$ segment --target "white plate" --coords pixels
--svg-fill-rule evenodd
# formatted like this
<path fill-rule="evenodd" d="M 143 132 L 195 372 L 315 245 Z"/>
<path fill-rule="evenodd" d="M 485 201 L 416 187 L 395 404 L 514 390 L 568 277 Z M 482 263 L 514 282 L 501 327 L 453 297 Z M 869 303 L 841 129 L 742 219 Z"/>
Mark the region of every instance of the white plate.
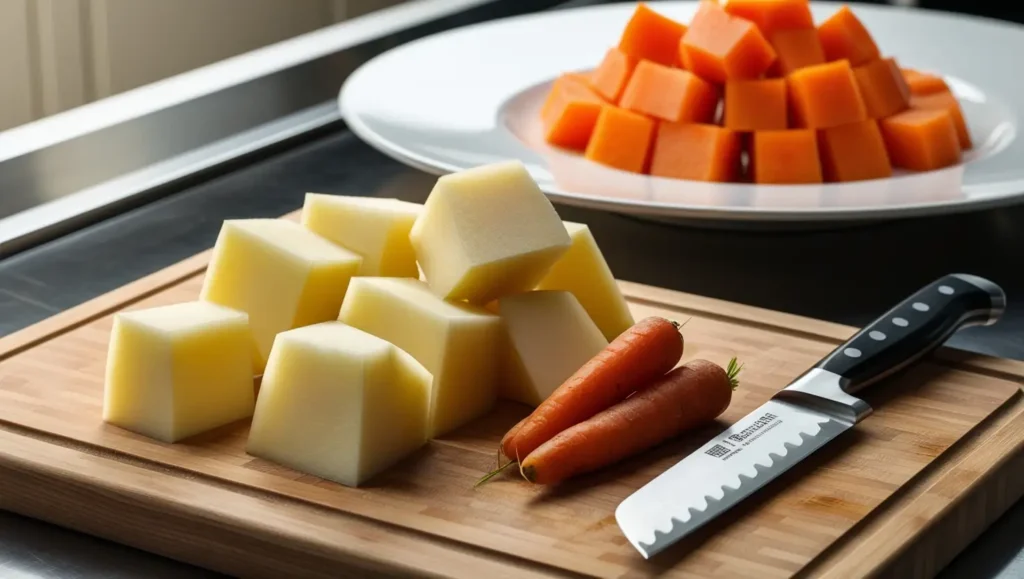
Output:
<path fill-rule="evenodd" d="M 878 219 L 990 207 L 1019 200 L 1024 190 L 1024 140 L 1016 139 L 1019 113 L 1024 107 L 1024 27 L 966 16 L 882 6 L 851 5 L 886 55 L 895 57 L 901 66 L 942 73 L 960 100 L 974 144 L 961 165 L 938 171 L 897 175 L 892 178 L 841 184 L 774 186 L 746 184 L 718 184 L 650 177 L 607 168 L 543 144 L 537 113 L 552 79 L 565 72 L 591 69 L 617 40 L 636 4 L 625 3 L 526 15 L 455 29 L 400 46 L 369 61 L 347 79 L 338 96 L 342 114 L 349 127 L 364 140 L 394 158 L 426 171 L 442 174 L 510 158 L 521 159 L 540 186 L 554 201 L 661 219 L 792 222 Z M 697 2 L 654 2 L 650 6 L 670 17 L 689 23 Z M 816 23 L 830 16 L 841 4 L 811 2 Z"/>

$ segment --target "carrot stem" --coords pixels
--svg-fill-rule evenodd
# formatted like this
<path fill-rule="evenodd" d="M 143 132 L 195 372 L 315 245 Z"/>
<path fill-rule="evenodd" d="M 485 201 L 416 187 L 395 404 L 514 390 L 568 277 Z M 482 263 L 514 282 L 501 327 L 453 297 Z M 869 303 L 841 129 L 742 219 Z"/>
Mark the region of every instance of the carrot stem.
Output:
<path fill-rule="evenodd" d="M 495 469 L 491 471 L 481 478 L 474 486 L 474 488 L 478 487 L 485 483 L 505 470 L 511 465 L 516 463 L 516 461 L 509 460 L 505 465 L 500 465 Z"/>
<path fill-rule="evenodd" d="M 739 386 L 738 375 L 743 368 L 743 364 L 738 364 L 735 356 L 729 362 L 726 369 L 727 376 L 731 387 L 734 391 Z"/>

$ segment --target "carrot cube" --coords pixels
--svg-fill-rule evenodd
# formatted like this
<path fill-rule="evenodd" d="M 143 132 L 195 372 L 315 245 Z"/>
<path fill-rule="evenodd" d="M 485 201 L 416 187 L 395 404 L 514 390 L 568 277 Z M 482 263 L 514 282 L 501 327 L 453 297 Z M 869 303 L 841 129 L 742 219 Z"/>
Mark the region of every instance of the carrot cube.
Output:
<path fill-rule="evenodd" d="M 841 182 L 886 178 L 892 176 L 892 168 L 880 130 L 876 121 L 871 119 L 863 121 L 824 129 L 819 132 L 819 150 L 824 177 L 827 181 Z"/>
<path fill-rule="evenodd" d="M 779 30 L 814 29 L 814 24 L 808 0 L 729 0 L 725 5 L 725 11 L 733 15 L 753 22 L 766 37 Z"/>
<path fill-rule="evenodd" d="M 726 182 L 738 180 L 741 168 L 741 143 L 739 134 L 729 129 L 708 124 L 682 123 L 661 123 L 657 128 L 650 170 L 650 175 L 678 179 L 717 182 Z"/>
<path fill-rule="evenodd" d="M 791 130 L 780 130 L 758 131 L 754 133 L 750 153 L 752 173 L 755 183 L 774 184 L 796 184 L 819 183 L 823 181 L 818 148 L 816 131 L 812 129 L 795 129 Z"/>
<path fill-rule="evenodd" d="M 832 16 L 820 24 L 818 31 L 820 40 L 827 60 L 832 61 L 844 59 L 849 61 L 852 66 L 857 66 L 879 58 L 880 52 L 872 37 L 864 25 L 854 14 L 849 7 L 844 5 Z"/>
<path fill-rule="evenodd" d="M 637 66 L 622 95 L 619 104 L 623 108 L 670 122 L 712 122 L 719 99 L 719 90 L 713 85 L 703 80 L 689 71 L 668 67 L 648 61 L 641 61 Z"/>
<path fill-rule="evenodd" d="M 908 69 L 902 69 L 902 75 L 909 88 L 912 95 L 926 95 L 950 91 L 949 87 L 941 77 Z"/>
<path fill-rule="evenodd" d="M 715 0 L 702 0 L 688 30 L 683 36 L 679 49 L 684 66 L 702 78 L 720 84 L 732 79 L 757 79 L 765 72 L 776 58 L 774 50 L 756 26 L 750 21 L 729 15 Z"/>
<path fill-rule="evenodd" d="M 644 172 L 653 137 L 655 124 L 653 120 L 642 115 L 609 105 L 602 108 L 598 118 L 584 156 L 591 161 L 622 170 L 640 173 Z"/>
<path fill-rule="evenodd" d="M 947 91 L 924 95 L 911 95 L 910 104 L 911 109 L 944 110 L 950 114 L 956 127 L 961 149 L 967 150 L 972 148 L 972 140 L 958 100 L 951 92 Z"/>
<path fill-rule="evenodd" d="M 541 117 L 545 140 L 550 144 L 570 150 L 583 151 L 589 142 L 601 109 L 606 103 L 589 87 L 586 80 L 578 75 L 570 73 L 561 76 L 555 80 L 541 111 Z"/>
<path fill-rule="evenodd" d="M 961 150 L 955 124 L 948 110 L 915 110 L 911 109 L 881 120 L 879 124 L 890 159 L 894 166 L 917 171 L 933 170 L 953 165 L 960 161 Z"/>
<path fill-rule="evenodd" d="M 799 69 L 788 76 L 787 83 L 791 104 L 799 126 L 819 129 L 854 123 L 867 119 L 867 111 L 854 74 L 848 61 L 841 60 Z"/>
<path fill-rule="evenodd" d="M 729 81 L 725 87 L 724 112 L 724 127 L 738 131 L 782 130 L 787 128 L 787 88 L 785 79 L 768 79 L 764 80 L 740 81 Z"/>
<path fill-rule="evenodd" d="M 678 48 L 680 40 L 686 31 L 686 26 L 662 15 L 648 7 L 646 3 L 640 2 L 626 25 L 617 48 L 624 54 L 638 60 L 648 60 L 668 66 L 674 66 L 679 64 Z"/>
<path fill-rule="evenodd" d="M 768 37 L 770 43 L 777 54 L 777 58 L 770 68 L 769 73 L 782 76 L 787 75 L 801 68 L 825 63 L 826 61 L 817 31 L 813 29 L 796 29 L 792 30 L 778 30 L 772 33 Z"/>
<path fill-rule="evenodd" d="M 910 90 L 903 78 L 902 74 L 893 58 L 873 60 L 868 63 L 854 68 L 854 74 L 861 94 L 866 106 L 868 117 L 876 119 L 885 118 L 905 110 L 909 106 Z"/>
<path fill-rule="evenodd" d="M 618 103 L 624 89 L 636 66 L 638 61 L 617 48 L 611 48 L 607 52 L 599 66 L 592 73 L 590 83 L 595 92 L 612 103 Z"/>

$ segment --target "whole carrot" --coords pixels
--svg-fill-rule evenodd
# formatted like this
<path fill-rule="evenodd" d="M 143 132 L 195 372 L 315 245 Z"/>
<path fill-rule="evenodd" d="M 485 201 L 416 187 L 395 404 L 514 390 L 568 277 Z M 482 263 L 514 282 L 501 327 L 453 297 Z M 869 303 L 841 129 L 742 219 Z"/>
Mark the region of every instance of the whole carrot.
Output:
<path fill-rule="evenodd" d="M 589 418 L 624 399 L 666 373 L 678 363 L 683 353 L 683 340 L 678 324 L 660 317 L 648 317 L 635 324 L 617 337 L 562 384 L 522 423 L 508 432 L 502 440 L 501 451 L 511 460 L 519 460 L 562 431 Z"/>
<path fill-rule="evenodd" d="M 693 361 L 673 370 L 641 392 L 562 432 L 540 446 L 521 462 L 521 472 L 528 481 L 540 484 L 550 484 L 609 465 L 654 446 L 683 432 L 711 422 L 729 407 L 739 368 L 733 358 L 726 371 L 716 364 L 703 360 Z"/>

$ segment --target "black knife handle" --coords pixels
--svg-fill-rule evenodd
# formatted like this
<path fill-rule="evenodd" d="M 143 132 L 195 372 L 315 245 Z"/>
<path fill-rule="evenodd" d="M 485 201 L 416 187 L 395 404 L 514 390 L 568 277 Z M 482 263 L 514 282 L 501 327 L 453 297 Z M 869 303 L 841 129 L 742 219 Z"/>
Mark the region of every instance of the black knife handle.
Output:
<path fill-rule="evenodd" d="M 865 327 L 819 362 L 815 367 L 841 376 L 843 391 L 853 393 L 902 368 L 938 347 L 960 328 L 978 325 L 990 325 L 996 322 L 1005 310 L 1006 302 L 1005 293 L 998 285 L 988 280 L 968 274 L 949 274 L 924 287 Z"/>

